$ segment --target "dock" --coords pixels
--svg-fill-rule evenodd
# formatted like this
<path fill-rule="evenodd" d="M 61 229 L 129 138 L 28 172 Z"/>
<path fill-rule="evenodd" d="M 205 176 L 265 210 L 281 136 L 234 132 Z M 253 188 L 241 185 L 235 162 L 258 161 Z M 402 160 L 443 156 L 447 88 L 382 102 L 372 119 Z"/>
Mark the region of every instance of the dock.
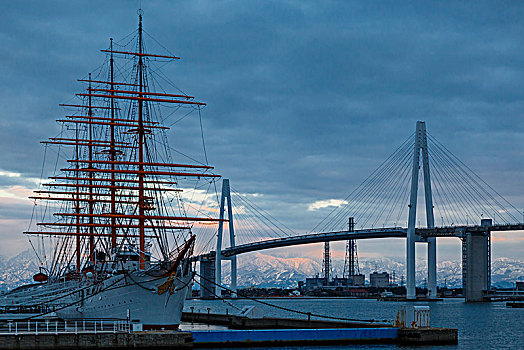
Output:
<path fill-rule="evenodd" d="M 301 345 L 364 344 L 434 345 L 451 345 L 458 344 L 458 329 L 423 327 L 425 328 L 408 328 L 396 327 L 391 324 L 376 322 L 354 322 L 331 320 L 301 319 L 291 318 L 261 317 L 249 317 L 238 315 L 192 312 L 183 312 L 182 321 L 193 323 L 224 326 L 229 329 L 213 330 L 196 330 L 192 332 L 195 348 L 226 347 L 286 346 Z"/>
<path fill-rule="evenodd" d="M 511 308 L 524 308 L 524 301 L 518 301 L 516 302 L 508 302 L 506 303 L 506 307 Z"/>
<path fill-rule="evenodd" d="M 355 322 L 328 320 L 285 318 L 271 317 L 253 318 L 231 314 L 188 312 L 183 312 L 182 317 L 182 321 L 186 322 L 225 326 L 231 329 L 250 329 L 254 330 L 265 329 L 317 329 L 340 328 L 391 328 L 391 324 L 381 323 L 376 322 L 372 323 L 368 322 Z"/>
<path fill-rule="evenodd" d="M 133 348 L 142 349 L 193 348 L 193 337 L 192 333 L 186 332 L 148 332 L 126 333 L 122 332 L 116 333 L 38 333 L 0 334 L 0 349 L 12 350 L 10 349 L 24 350 L 47 349 L 69 350 L 78 349 L 128 349 Z"/>
<path fill-rule="evenodd" d="M 384 301 L 403 302 L 407 302 L 405 301 L 412 302 L 432 302 L 443 301 L 443 299 L 441 298 L 429 298 L 425 296 L 419 296 L 418 295 L 416 299 L 409 299 L 409 300 L 404 296 L 387 296 L 385 297 L 379 297 L 378 296 L 377 301 Z"/>
<path fill-rule="evenodd" d="M 389 328 L 338 328 L 316 329 L 277 329 L 255 330 L 216 330 L 187 332 L 169 331 L 156 331 L 121 333 L 38 333 L 0 334 L 0 349 L 13 350 L 57 349 L 62 350 L 95 349 L 124 349 L 135 348 L 139 349 L 206 348 L 221 346 L 230 347 L 247 347 L 296 345 L 371 344 L 426 345 L 446 345 L 458 343 L 457 329 L 430 328 L 426 329 L 402 329 L 391 327 Z"/>
<path fill-rule="evenodd" d="M 210 348 L 211 347 L 253 347 L 258 346 L 262 347 L 292 345 L 322 345 L 361 344 L 378 343 L 383 344 L 396 343 L 398 333 L 398 329 L 394 328 L 353 328 L 347 329 L 336 328 L 332 329 L 298 329 L 291 331 L 287 329 L 247 330 L 231 330 L 199 331 L 193 332 L 194 342 L 194 347 Z"/>
<path fill-rule="evenodd" d="M 432 328 L 428 324 L 419 328 L 409 328 L 376 322 L 348 322 L 340 320 L 327 320 L 261 317 L 255 317 L 248 307 L 245 314 L 235 315 L 191 312 L 183 314 L 183 319 L 186 323 L 183 331 L 166 330 L 142 331 L 142 325 L 123 320 L 115 321 L 104 320 L 90 321 L 28 320 L 6 320 L 0 323 L 0 350 L 25 350 L 48 349 L 68 350 L 91 349 L 155 349 L 229 347 L 242 347 L 302 345 L 366 344 L 433 345 L 458 344 L 458 329 Z M 201 325 L 220 325 L 222 329 L 202 330 Z M 415 318 L 422 325 L 423 319 Z"/>
<path fill-rule="evenodd" d="M 325 329 L 298 329 L 291 331 L 283 329 L 261 330 L 232 330 L 198 331 L 193 332 L 194 348 L 229 347 L 259 347 L 282 346 L 310 346 L 356 344 L 392 344 L 417 346 L 422 345 L 458 345 L 458 334 L 457 329 L 430 328 L 426 329 L 402 329 L 390 327 L 391 328 L 347 328 Z"/>

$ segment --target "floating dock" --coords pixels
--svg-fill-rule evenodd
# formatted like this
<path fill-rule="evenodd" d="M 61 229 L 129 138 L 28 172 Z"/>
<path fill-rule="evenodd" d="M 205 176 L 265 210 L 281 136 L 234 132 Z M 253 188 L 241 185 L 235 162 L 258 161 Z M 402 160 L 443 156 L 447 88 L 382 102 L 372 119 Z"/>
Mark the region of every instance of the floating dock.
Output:
<path fill-rule="evenodd" d="M 291 345 L 315 345 L 348 344 L 352 343 L 356 344 L 379 343 L 383 344 L 388 343 L 396 343 L 398 333 L 398 329 L 394 328 L 385 328 L 345 329 L 335 328 L 333 329 L 296 329 L 292 331 L 285 329 L 249 330 L 227 330 L 205 331 L 197 331 L 193 332 L 194 342 L 194 347 L 215 347 L 219 346 L 232 347 L 274 346 Z"/>

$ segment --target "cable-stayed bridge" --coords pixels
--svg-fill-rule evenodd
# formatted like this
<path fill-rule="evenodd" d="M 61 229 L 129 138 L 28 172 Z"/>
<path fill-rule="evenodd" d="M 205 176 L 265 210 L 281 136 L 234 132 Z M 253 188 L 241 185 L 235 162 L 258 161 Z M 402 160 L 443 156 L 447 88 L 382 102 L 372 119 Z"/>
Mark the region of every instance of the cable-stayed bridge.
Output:
<path fill-rule="evenodd" d="M 250 243 L 235 246 L 222 249 L 222 256 L 227 257 L 257 251 L 274 248 L 322 242 L 339 241 L 355 239 L 399 238 L 403 238 L 407 237 L 407 229 L 399 227 L 391 227 L 393 228 L 365 229 L 353 231 L 344 231 L 317 233 L 300 235 L 289 237 L 273 239 Z M 524 224 L 508 224 L 506 225 L 489 225 L 489 229 L 484 226 L 459 226 L 437 227 L 432 229 L 424 228 L 416 228 L 415 234 L 423 239 L 430 237 L 462 237 L 467 233 L 477 232 L 482 233 L 488 230 L 492 232 L 524 230 Z"/>
<path fill-rule="evenodd" d="M 415 243 L 426 243 L 428 252 L 428 297 L 437 298 L 436 253 L 436 237 L 456 237 L 462 239 L 463 284 L 467 301 L 482 300 L 483 292 L 491 288 L 491 232 L 524 230 L 520 211 L 482 179 L 435 138 L 426 132 L 425 122 L 417 122 L 416 132 L 407 139 L 374 171 L 334 209 L 308 233 L 296 233 L 248 199 L 248 195 L 232 190 L 228 179 L 224 179 L 222 187 L 220 217 L 230 220 L 224 224 L 221 220 L 217 233 L 199 250 L 203 253 L 196 257 L 200 260 L 201 275 L 220 284 L 222 280 L 222 260 L 231 260 L 231 288 L 236 291 L 237 277 L 237 255 L 267 249 L 323 242 L 361 239 L 406 238 L 406 257 L 407 299 L 415 299 Z M 348 217 L 356 218 L 357 229 L 347 227 Z M 224 247 L 223 242 L 226 238 L 230 246 Z M 424 215 L 417 216 L 417 207 Z M 215 289 L 212 284 L 204 287 Z"/>

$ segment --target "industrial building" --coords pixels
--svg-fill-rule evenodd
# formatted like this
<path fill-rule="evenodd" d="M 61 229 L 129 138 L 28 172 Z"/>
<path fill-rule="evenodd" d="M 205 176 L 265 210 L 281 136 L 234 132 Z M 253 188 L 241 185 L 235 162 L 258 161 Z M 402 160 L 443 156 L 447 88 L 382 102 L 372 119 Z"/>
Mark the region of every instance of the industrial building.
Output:
<path fill-rule="evenodd" d="M 306 282 L 299 282 L 299 289 L 306 291 L 312 291 L 318 289 L 335 289 L 341 287 L 346 287 L 365 286 L 365 277 L 362 273 L 358 275 L 350 276 L 346 278 L 340 277 L 335 277 L 331 280 L 327 282 L 324 277 L 318 277 L 306 278 Z"/>
<path fill-rule="evenodd" d="M 384 288 L 389 286 L 389 274 L 386 272 L 379 273 L 375 271 L 375 272 L 371 273 L 370 276 L 370 286 L 373 287 L 380 288 Z"/>

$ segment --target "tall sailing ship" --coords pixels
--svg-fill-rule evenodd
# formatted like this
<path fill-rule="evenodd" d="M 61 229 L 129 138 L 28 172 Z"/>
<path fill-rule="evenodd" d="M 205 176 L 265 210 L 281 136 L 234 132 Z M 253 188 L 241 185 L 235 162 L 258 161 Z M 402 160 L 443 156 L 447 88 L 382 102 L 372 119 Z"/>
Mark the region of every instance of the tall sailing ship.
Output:
<path fill-rule="evenodd" d="M 36 283 L 20 287 L 3 296 L 0 303 L 8 307 L 44 306 L 66 320 L 96 318 L 128 319 L 143 324 L 145 328 L 177 328 L 180 321 L 184 300 L 190 288 L 193 275 L 190 259 L 195 242 L 194 225 L 216 223 L 220 221 L 197 210 L 197 215 L 189 215 L 184 204 L 180 181 L 192 181 L 192 186 L 202 181 L 210 184 L 219 177 L 208 164 L 174 162 L 167 141 L 164 112 L 183 111 L 184 117 L 194 111 L 200 117 L 200 110 L 205 104 L 182 92 L 170 93 L 158 87 L 160 81 L 171 81 L 152 64 L 160 65 L 180 58 L 170 54 L 147 53 L 143 37 L 147 35 L 142 26 L 142 11 L 139 10 L 138 30 L 118 43 L 111 39 L 109 48 L 103 50 L 106 60 L 99 70 L 80 80 L 87 89 L 77 94 L 78 102 L 63 104 L 72 113 L 57 121 L 64 126 L 60 135 L 43 142 L 46 146 L 59 148 L 57 152 L 60 158 L 64 147 L 73 151 L 65 166 L 44 182 L 31 198 L 35 200 L 35 216 L 43 217 L 24 234 L 37 236 L 35 251 L 41 252 L 42 268 L 34 277 Z"/>

